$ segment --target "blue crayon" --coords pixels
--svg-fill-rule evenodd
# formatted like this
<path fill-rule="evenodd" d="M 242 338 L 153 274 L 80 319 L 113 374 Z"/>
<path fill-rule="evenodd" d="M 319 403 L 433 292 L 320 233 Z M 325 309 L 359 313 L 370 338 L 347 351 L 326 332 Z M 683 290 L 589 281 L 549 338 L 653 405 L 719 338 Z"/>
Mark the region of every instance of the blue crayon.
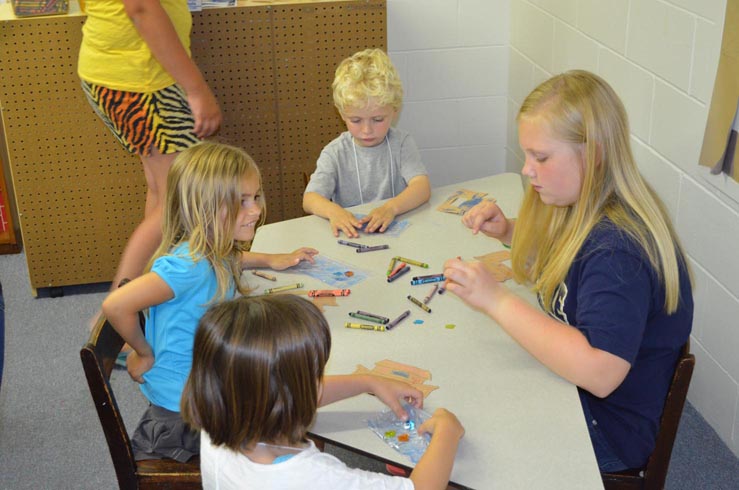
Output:
<path fill-rule="evenodd" d="M 417 285 L 429 283 L 440 282 L 445 281 L 445 278 L 443 274 L 434 275 L 414 277 L 411 281 L 411 285 Z"/>

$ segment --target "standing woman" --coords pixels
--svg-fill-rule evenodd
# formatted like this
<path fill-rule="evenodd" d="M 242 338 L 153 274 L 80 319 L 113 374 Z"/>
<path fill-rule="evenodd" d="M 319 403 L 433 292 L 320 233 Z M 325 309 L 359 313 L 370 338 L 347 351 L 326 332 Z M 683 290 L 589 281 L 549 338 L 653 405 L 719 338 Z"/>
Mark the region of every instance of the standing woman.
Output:
<path fill-rule="evenodd" d="M 139 155 L 142 161 L 147 187 L 144 219 L 129 238 L 113 281 L 113 288 L 117 287 L 121 279 L 138 277 L 161 241 L 162 210 L 168 171 L 176 155 L 218 130 L 222 116 L 216 100 L 198 68 L 190 58 L 190 33 L 192 21 L 186 0 L 89 0 L 86 4 L 87 19 L 84 25 L 78 65 L 78 71 L 85 94 L 96 112 L 127 151 Z"/>
<path fill-rule="evenodd" d="M 680 351 L 690 336 L 693 312 L 691 282 L 685 256 L 662 203 L 637 170 L 630 146 L 630 136 L 625 109 L 611 87 L 599 77 L 586 71 L 571 71 L 546 80 L 525 99 L 518 115 L 519 142 L 526 158 L 522 172 L 530 180 L 518 220 L 508 220 L 494 203 L 481 203 L 463 216 L 463 222 L 475 233 L 480 231 L 512 247 L 512 264 L 516 280 L 533 286 L 544 312 L 528 303 L 497 282 L 481 263 L 465 263 L 459 260 L 446 261 L 444 275 L 449 279 L 448 290 L 487 314 L 543 365 L 577 386 L 599 466 L 602 472 L 643 467 L 653 449 L 663 406 Z"/>

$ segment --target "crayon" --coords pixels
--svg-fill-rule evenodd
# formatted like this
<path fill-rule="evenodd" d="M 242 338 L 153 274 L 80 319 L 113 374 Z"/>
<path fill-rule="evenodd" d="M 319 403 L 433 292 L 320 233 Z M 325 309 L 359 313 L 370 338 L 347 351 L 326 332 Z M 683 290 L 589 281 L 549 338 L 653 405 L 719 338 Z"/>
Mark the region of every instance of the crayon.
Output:
<path fill-rule="evenodd" d="M 357 253 L 363 253 L 367 252 L 374 251 L 389 249 L 389 245 L 383 244 L 385 245 L 367 246 L 360 248 L 358 248 L 354 251 Z"/>
<path fill-rule="evenodd" d="M 351 291 L 350 289 L 338 289 L 334 290 L 308 290 L 308 297 L 327 297 L 346 296 L 350 295 Z"/>
<path fill-rule="evenodd" d="M 386 317 L 372 313 L 360 310 L 357 310 L 357 314 L 363 315 L 368 317 L 372 317 L 380 321 L 380 323 L 388 323 L 390 319 Z"/>
<path fill-rule="evenodd" d="M 443 274 L 434 275 L 414 277 L 411 281 L 411 285 L 417 285 L 435 282 L 445 281 L 445 278 Z"/>
<path fill-rule="evenodd" d="M 400 270 L 395 274 L 388 277 L 387 280 L 388 283 L 392 282 L 410 270 L 410 266 L 406 265 L 403 269 Z"/>
<path fill-rule="evenodd" d="M 429 268 L 429 265 L 426 263 L 398 256 L 397 259 L 412 265 L 419 266 L 417 267 Z"/>
<path fill-rule="evenodd" d="M 423 303 L 427 305 L 432 298 L 439 288 L 439 284 L 434 284 L 434 285 L 428 294 L 424 298 Z"/>
<path fill-rule="evenodd" d="M 339 240 L 336 241 L 340 244 L 345 245 L 356 248 L 365 248 L 369 246 L 362 244 L 339 239 Z"/>
<path fill-rule="evenodd" d="M 406 267 L 407 265 L 406 263 L 401 261 L 402 262 L 397 262 L 395 267 L 393 269 L 388 276 L 389 277 L 394 275 L 402 269 Z"/>
<path fill-rule="evenodd" d="M 292 284 L 278 287 L 274 288 L 265 289 L 265 293 L 263 294 L 269 294 L 293 289 L 297 289 L 302 288 L 304 287 L 303 283 L 294 283 L 296 284 Z"/>
<path fill-rule="evenodd" d="M 410 315 L 410 310 L 406 310 L 393 320 L 386 325 L 386 330 L 389 330 L 393 328 L 399 323 L 403 320 Z"/>
<path fill-rule="evenodd" d="M 382 321 L 376 317 L 370 316 L 366 316 L 357 312 L 349 312 L 349 316 L 360 319 L 372 322 L 383 324 L 387 323 L 390 320 L 384 321 Z"/>
<path fill-rule="evenodd" d="M 408 295 L 407 298 L 408 299 L 416 305 L 428 313 L 431 313 L 431 309 L 425 304 L 417 299 L 410 295 Z"/>
<path fill-rule="evenodd" d="M 397 258 L 393 257 L 390 262 L 388 267 L 386 276 L 388 276 L 392 275 L 393 270 L 394 271 L 397 260 Z"/>
<path fill-rule="evenodd" d="M 278 279 L 274 276 L 261 271 L 256 270 L 252 270 L 251 273 L 257 276 L 268 280 L 275 281 Z"/>
<path fill-rule="evenodd" d="M 378 331 L 385 331 L 386 327 L 383 325 L 374 325 L 354 323 L 350 322 L 346 322 L 345 327 L 347 328 Z"/>

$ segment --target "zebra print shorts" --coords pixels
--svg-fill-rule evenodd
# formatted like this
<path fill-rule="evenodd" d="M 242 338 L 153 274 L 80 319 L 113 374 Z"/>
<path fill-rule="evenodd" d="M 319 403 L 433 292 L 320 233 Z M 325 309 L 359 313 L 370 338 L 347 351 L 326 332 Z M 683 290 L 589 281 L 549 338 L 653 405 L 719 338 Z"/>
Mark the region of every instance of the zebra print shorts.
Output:
<path fill-rule="evenodd" d="M 178 85 L 172 85 L 161 90 L 149 93 L 139 93 L 116 90 L 82 81 L 83 90 L 91 106 L 125 149 L 140 156 L 148 156 L 155 147 L 163 155 L 182 151 L 200 142 L 199 138 L 193 133 L 194 119 L 184 92 Z"/>

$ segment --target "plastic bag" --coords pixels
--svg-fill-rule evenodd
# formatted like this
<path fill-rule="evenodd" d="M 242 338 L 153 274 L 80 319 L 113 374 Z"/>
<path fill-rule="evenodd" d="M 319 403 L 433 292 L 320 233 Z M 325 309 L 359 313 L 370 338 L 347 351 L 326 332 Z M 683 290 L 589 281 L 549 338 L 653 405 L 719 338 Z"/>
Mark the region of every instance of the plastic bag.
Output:
<path fill-rule="evenodd" d="M 400 453 L 408 457 L 414 464 L 418 462 L 428 446 L 430 439 L 430 434 L 419 435 L 417 429 L 422 423 L 432 416 L 428 413 L 403 402 L 403 407 L 408 415 L 408 420 L 404 421 L 400 419 L 388 408 L 382 411 L 368 421 L 369 428 L 391 447 Z"/>

